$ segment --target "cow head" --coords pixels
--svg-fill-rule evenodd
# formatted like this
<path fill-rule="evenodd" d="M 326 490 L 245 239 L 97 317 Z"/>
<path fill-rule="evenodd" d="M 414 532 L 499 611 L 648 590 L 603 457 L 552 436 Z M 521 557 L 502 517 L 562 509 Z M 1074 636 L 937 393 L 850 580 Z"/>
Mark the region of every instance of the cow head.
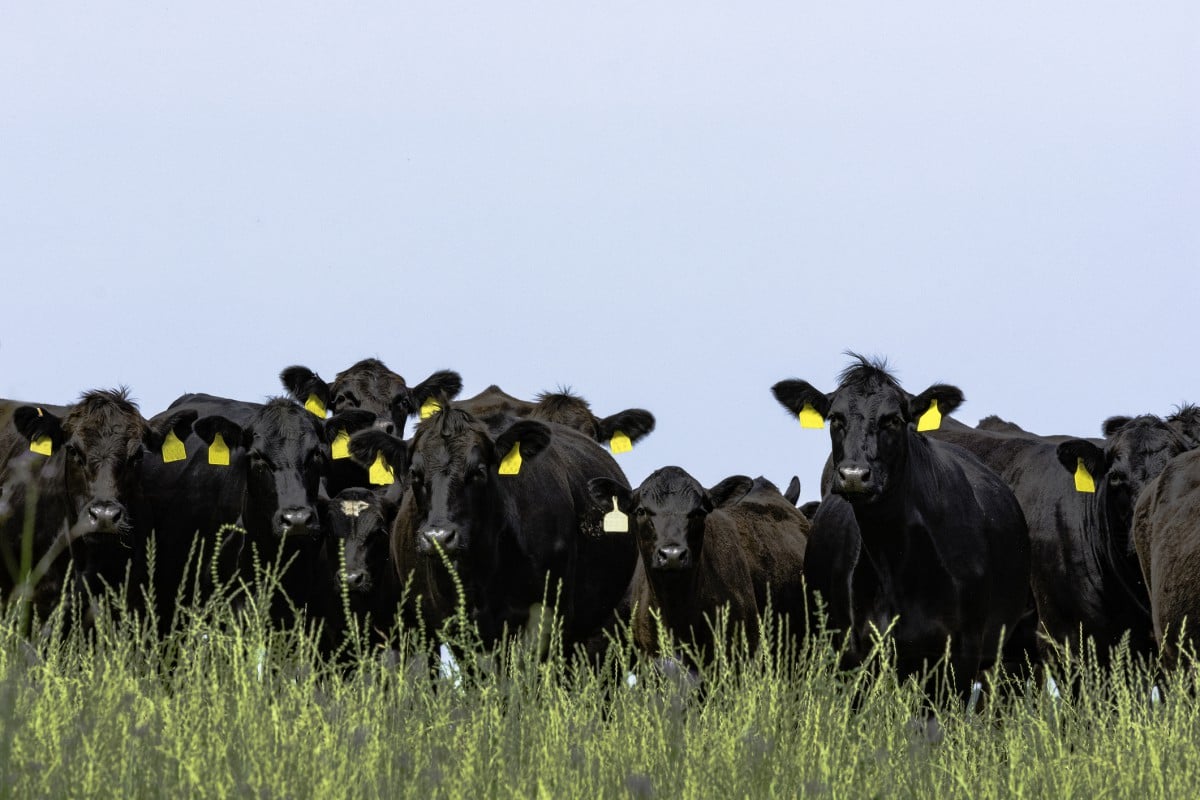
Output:
<path fill-rule="evenodd" d="M 416 550 L 423 555 L 435 557 L 439 548 L 453 559 L 458 559 L 477 547 L 475 540 L 498 525 L 502 509 L 503 481 L 519 480 L 521 465 L 537 457 L 549 444 L 552 432 L 545 424 L 534 420 L 519 420 L 494 436 L 486 426 L 464 411 L 453 408 L 445 408 L 419 424 L 408 451 L 409 479 L 415 511 Z"/>
<path fill-rule="evenodd" d="M 128 536 L 137 520 L 132 519 L 142 502 L 141 473 L 142 458 L 147 450 L 159 451 L 166 436 L 173 433 L 181 440 L 186 438 L 196 417 L 195 411 L 179 411 L 152 428 L 128 397 L 127 389 L 89 391 L 60 418 L 42 408 L 24 405 L 14 411 L 13 421 L 18 432 L 41 450 L 62 459 L 70 542 L 115 539 L 128 547 Z"/>
<path fill-rule="evenodd" d="M 731 505 L 751 490 L 753 481 L 745 476 L 731 476 L 707 491 L 695 478 L 679 467 L 669 466 L 652 473 L 635 491 L 610 478 L 595 478 L 589 481 L 589 490 L 595 503 L 607 511 L 612 511 L 614 498 L 618 509 L 631 519 L 631 527 L 645 568 L 652 573 L 688 572 L 698 563 L 702 551 L 707 517 L 714 509 Z"/>
<path fill-rule="evenodd" d="M 297 537 L 313 538 L 320 534 L 318 503 L 321 481 L 330 459 L 323 423 L 303 407 L 287 399 L 274 399 L 262 406 L 244 428 L 219 415 L 205 416 L 194 423 L 194 431 L 209 447 L 209 465 L 231 471 L 245 486 L 242 518 L 247 532 L 254 536 Z"/>
<path fill-rule="evenodd" d="M 350 410 L 362 410 L 375 414 L 377 426 L 388 433 L 399 433 L 403 431 L 404 422 L 409 412 L 396 418 L 392 416 L 393 400 L 398 397 L 408 398 L 409 390 L 403 377 L 389 369 L 379 359 L 369 358 L 360 361 L 336 375 L 332 383 L 327 384 L 314 372 L 303 366 L 291 366 L 281 372 L 280 379 L 290 396 L 322 418 L 326 409 L 334 414 Z"/>
<path fill-rule="evenodd" d="M 586 400 L 566 390 L 539 394 L 529 417 L 559 424 L 572 428 L 601 443 L 610 444 L 617 453 L 619 448 L 613 441 L 614 437 L 625 435 L 627 447 L 632 445 L 654 430 L 656 420 L 650 412 L 642 409 L 628 409 L 604 418 L 597 417 Z"/>
<path fill-rule="evenodd" d="M 936 401 L 938 414 L 950 414 L 962 404 L 964 394 L 955 386 L 936 384 L 915 397 L 908 395 L 888 371 L 885 363 L 852 354 L 857 360 L 840 374 L 838 388 L 830 394 L 822 393 L 803 380 L 784 380 L 771 388 L 777 400 L 793 414 L 814 412 L 828 420 L 832 445 L 833 491 L 855 504 L 868 504 L 879 500 L 902 472 L 908 456 L 910 437 L 919 435 L 914 424 Z"/>
<path fill-rule="evenodd" d="M 397 509 L 396 504 L 379 493 L 364 488 L 351 488 L 343 491 L 328 502 L 325 518 L 327 522 L 331 563 L 337 564 L 339 560 L 338 548 L 341 550 L 342 567 L 340 573 L 341 581 L 352 597 L 369 594 L 374 588 L 387 580 L 393 567 L 390 555 L 389 534 Z"/>
<path fill-rule="evenodd" d="M 1132 521 L 1133 509 L 1141 490 L 1161 472 L 1168 461 L 1191 447 L 1191 443 L 1169 422 L 1152 415 L 1134 417 L 1110 417 L 1102 426 L 1106 439 L 1101 447 L 1085 439 L 1066 440 L 1057 446 L 1058 459 L 1070 474 L 1079 475 L 1081 466 L 1091 478 L 1109 530 L 1121 536 L 1126 554 L 1132 554 L 1132 541 L 1128 536 Z"/>

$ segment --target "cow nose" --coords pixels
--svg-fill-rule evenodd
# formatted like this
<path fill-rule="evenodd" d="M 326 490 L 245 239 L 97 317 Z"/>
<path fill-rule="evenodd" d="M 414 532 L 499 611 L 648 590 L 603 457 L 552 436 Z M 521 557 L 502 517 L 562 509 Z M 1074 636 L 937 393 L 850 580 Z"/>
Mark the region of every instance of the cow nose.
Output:
<path fill-rule="evenodd" d="M 395 424 L 391 419 L 381 418 L 377 418 L 374 424 L 375 428 L 384 432 L 390 435 L 395 435 Z"/>
<path fill-rule="evenodd" d="M 676 545 L 661 547 L 657 552 L 656 557 L 656 567 L 662 569 L 681 569 L 688 566 L 689 558 L 689 551 L 686 546 Z"/>
<path fill-rule="evenodd" d="M 863 467 L 840 467 L 838 471 L 842 481 L 843 487 L 851 491 L 861 491 L 869 480 L 871 475 L 870 469 Z"/>
<path fill-rule="evenodd" d="M 457 542 L 457 530 L 453 528 L 439 528 L 435 529 L 427 529 L 422 534 L 426 547 L 431 550 L 437 545 L 442 549 L 447 551 L 453 549 Z"/>
<path fill-rule="evenodd" d="M 90 504 L 88 508 L 89 519 L 93 527 L 99 529 L 116 528 L 120 523 L 123 516 L 123 509 L 121 505 L 112 501 L 97 501 Z"/>
<path fill-rule="evenodd" d="M 344 573 L 343 578 L 343 582 L 349 590 L 361 590 L 366 584 L 366 572 L 359 570 Z"/>
<path fill-rule="evenodd" d="M 303 507 L 285 509 L 281 512 L 280 516 L 285 533 L 295 530 L 308 528 L 313 516 L 311 510 Z"/>

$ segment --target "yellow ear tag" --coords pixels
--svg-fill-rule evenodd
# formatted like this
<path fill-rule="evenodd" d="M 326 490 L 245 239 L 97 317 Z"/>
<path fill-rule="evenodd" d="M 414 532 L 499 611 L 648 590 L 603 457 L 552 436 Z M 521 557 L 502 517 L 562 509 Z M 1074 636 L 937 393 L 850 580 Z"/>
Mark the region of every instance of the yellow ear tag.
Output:
<path fill-rule="evenodd" d="M 331 457 L 335 460 L 345 459 L 350 457 L 349 447 L 350 437 L 346 429 L 340 429 L 331 444 Z"/>
<path fill-rule="evenodd" d="M 165 438 L 161 449 L 162 459 L 164 463 L 169 463 L 186 459 L 186 451 L 184 443 L 179 439 L 175 432 L 171 429 Z"/>
<path fill-rule="evenodd" d="M 228 466 L 230 462 L 230 451 L 221 434 L 217 433 L 214 438 L 208 449 L 208 463 L 212 465 Z"/>
<path fill-rule="evenodd" d="M 33 452 L 46 456 L 52 455 L 52 441 L 49 436 L 42 435 L 31 440 L 29 449 Z"/>
<path fill-rule="evenodd" d="M 607 533 L 628 533 L 629 529 L 628 516 L 619 510 L 618 505 L 617 498 L 613 495 L 613 510 L 606 513 L 603 519 L 603 531 Z"/>
<path fill-rule="evenodd" d="M 1092 493 L 1096 492 L 1094 479 L 1085 466 L 1082 458 L 1078 458 L 1077 467 L 1074 475 L 1075 485 L 1076 492 L 1087 493 Z"/>
<path fill-rule="evenodd" d="M 825 421 L 821 414 L 809 403 L 805 403 L 798 415 L 800 423 L 802 428 L 815 429 L 824 429 Z"/>
<path fill-rule="evenodd" d="M 41 407 L 37 407 L 36 410 L 39 417 L 43 417 L 44 415 L 43 409 Z"/>
<path fill-rule="evenodd" d="M 437 400 L 430 398 L 421 407 L 419 411 L 419 416 L 421 420 L 427 419 L 442 410 L 441 404 Z"/>
<path fill-rule="evenodd" d="M 522 462 L 519 446 L 519 442 L 513 444 L 513 446 L 509 452 L 503 459 L 499 465 L 498 474 L 503 475 L 515 475 L 519 474 Z"/>
<path fill-rule="evenodd" d="M 627 435 L 620 431 L 615 431 L 609 442 L 610 449 L 613 454 L 618 454 L 628 452 L 633 449 L 632 441 Z"/>
<path fill-rule="evenodd" d="M 393 470 L 387 464 L 383 457 L 382 452 L 377 452 L 376 458 L 369 469 L 369 482 L 373 485 L 389 485 L 395 482 Z"/>
<path fill-rule="evenodd" d="M 922 414 L 918 421 L 917 428 L 918 432 L 933 430 L 938 430 L 940 426 L 942 415 L 938 409 L 937 399 L 933 399 L 927 411 Z"/>
<path fill-rule="evenodd" d="M 321 419 L 325 419 L 327 410 L 323 401 L 315 394 L 310 394 L 305 402 L 304 407 L 314 415 Z"/>

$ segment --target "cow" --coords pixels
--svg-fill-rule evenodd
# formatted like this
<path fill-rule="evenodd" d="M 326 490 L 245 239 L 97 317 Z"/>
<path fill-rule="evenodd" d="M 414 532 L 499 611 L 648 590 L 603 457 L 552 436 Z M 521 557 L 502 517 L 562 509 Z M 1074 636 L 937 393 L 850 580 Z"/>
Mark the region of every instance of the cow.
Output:
<path fill-rule="evenodd" d="M 320 420 L 289 398 L 273 398 L 262 404 L 198 394 L 181 396 L 165 413 L 186 408 L 198 414 L 183 451 L 169 458 L 166 453 L 150 461 L 149 489 L 156 509 L 158 558 L 155 581 L 163 593 L 196 585 L 202 600 L 214 589 L 213 574 L 222 582 L 237 582 L 257 586 L 254 563 L 287 565 L 269 609 L 273 621 L 288 625 L 293 619 L 291 608 L 312 604 L 314 617 L 326 614 L 333 592 L 334 570 L 325 557 L 321 511 L 323 485 L 330 463 L 331 421 Z M 172 598 L 161 596 L 163 624 L 171 625 Z M 199 574 L 186 570 L 189 552 L 202 549 L 202 562 L 194 565 Z"/>
<path fill-rule="evenodd" d="M 1182 657 L 1181 646 L 1188 656 L 1195 659 L 1200 627 L 1200 519 L 1200 449 L 1191 449 L 1171 460 L 1154 479 L 1148 483 L 1138 498 L 1135 506 L 1132 536 L 1149 599 L 1154 636 L 1168 666 L 1177 666 Z"/>
<path fill-rule="evenodd" d="M 752 646 L 758 642 L 760 620 L 769 608 L 788 615 L 795 625 L 803 622 L 805 603 L 802 574 L 809 521 L 767 479 L 733 475 L 708 489 L 679 466 L 656 469 L 635 491 L 610 478 L 597 477 L 588 482 L 593 499 L 614 528 L 627 528 L 640 553 L 630 590 L 633 611 L 632 632 L 638 647 L 657 656 L 662 633 L 691 648 L 701 661 L 712 657 L 714 629 L 722 609 L 728 608 L 728 638 L 742 628 Z"/>
<path fill-rule="evenodd" d="M 954 689 L 964 698 L 980 670 L 988 665 L 1031 610 L 1028 532 L 1017 500 L 998 475 L 968 451 L 924 435 L 931 414 L 949 414 L 964 401 L 959 388 L 937 383 L 914 397 L 904 391 L 883 362 L 852 354 L 854 361 L 840 374 L 838 388 L 827 395 L 802 380 L 783 380 L 771 388 L 777 401 L 807 424 L 828 418 L 834 471 L 831 493 L 823 499 L 812 522 L 804 566 L 809 585 L 823 595 L 831 624 L 848 632 L 846 662 L 860 664 L 872 651 L 876 634 L 893 628 L 898 672 L 903 676 L 918 675 L 948 655 Z"/>
<path fill-rule="evenodd" d="M 280 379 L 289 396 L 301 403 L 321 421 L 331 414 L 329 425 L 332 462 L 326 480 L 328 496 L 334 496 L 347 487 L 371 487 L 368 471 L 349 458 L 348 449 L 349 436 L 369 425 L 391 434 L 402 435 L 407 418 L 418 411 L 413 399 L 415 389 L 430 394 L 435 391 L 454 396 L 461 390 L 461 376 L 449 370 L 438 370 L 416 387 L 410 388 L 404 378 L 391 370 L 380 360 L 367 357 L 337 374 L 333 383 L 327 383 L 306 366 L 294 365 L 281 370 Z"/>
<path fill-rule="evenodd" d="M 87 391 L 73 404 L 55 413 L 50 406 L 21 405 L 12 409 L 11 422 L 0 434 L 0 541 L 5 563 L 0 572 L 0 588 L 7 597 L 27 574 L 32 582 L 33 610 L 42 618 L 52 610 L 63 588 L 67 588 L 76 600 L 98 595 L 105 587 L 124 586 L 130 607 L 137 607 L 136 589 L 144 567 L 141 557 L 153 520 L 143 489 L 143 460 L 147 453 L 157 451 L 168 437 L 186 437 L 196 414 L 182 409 L 153 423 L 146 422 L 125 388 Z M 22 547 L 27 523 L 31 528 L 31 548 L 23 558 Z M 85 619 L 91 618 L 91 604 L 85 606 Z M 73 577 L 71 586 L 63 587 L 69 573 Z M 21 573 L 33 567 L 39 574 Z"/>
<path fill-rule="evenodd" d="M 1129 535 L 1133 506 L 1142 487 L 1161 470 L 1167 461 L 1190 446 L 1167 422 L 1150 414 L 1133 418 L 1115 415 L 1101 425 L 1105 439 L 1034 435 L 1018 428 L 1018 432 L 974 429 L 949 422 L 930 435 L 968 449 L 1000 474 L 1016 495 L 1028 525 L 1032 558 L 1031 581 L 1042 632 L 1041 649 L 1044 657 L 1061 647 L 1072 649 L 1091 639 L 1101 663 L 1108 663 L 1114 648 L 1127 636 L 1131 652 L 1148 656 L 1153 648 L 1148 597 Z M 1088 476 L 1080 473 L 1081 459 Z"/>
<path fill-rule="evenodd" d="M 533 419 L 511 418 L 488 425 L 441 396 L 438 410 L 420 422 L 410 443 L 391 439 L 389 464 L 407 466 L 409 479 L 391 534 L 391 552 L 402 582 L 411 578 L 421 598 L 417 612 L 427 630 L 436 630 L 455 613 L 461 598 L 484 646 L 493 647 L 506 634 L 537 626 L 544 600 L 557 605 L 567 648 L 587 640 L 611 616 L 630 581 L 637 555 L 630 537 L 603 534 L 600 514 L 592 507 L 586 481 L 593 477 L 607 477 L 628 487 L 625 477 L 611 456 L 593 440 L 565 426 Z M 377 458 L 382 433 L 368 431 L 353 436 L 350 449 L 362 460 Z"/>

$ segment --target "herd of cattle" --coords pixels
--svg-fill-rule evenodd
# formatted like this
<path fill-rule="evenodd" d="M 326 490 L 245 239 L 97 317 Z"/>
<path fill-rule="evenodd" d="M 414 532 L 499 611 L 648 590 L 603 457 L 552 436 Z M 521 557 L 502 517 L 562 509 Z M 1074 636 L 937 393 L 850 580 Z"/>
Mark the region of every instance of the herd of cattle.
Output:
<path fill-rule="evenodd" d="M 614 458 L 655 429 L 654 415 L 637 408 L 598 418 L 582 398 L 563 392 L 518 400 L 495 386 L 464 400 L 458 374 L 441 370 L 413 387 L 375 358 L 361 361 L 327 382 L 306 367 L 288 367 L 280 376 L 288 397 L 255 403 L 189 393 L 146 420 L 123 391 L 90 391 L 68 407 L 0 400 L 0 591 L 26 597 L 43 618 L 65 597 L 84 602 L 106 587 L 118 587 L 135 606 L 150 604 L 165 633 L 187 604 L 227 584 L 253 587 L 261 564 L 286 564 L 269 609 L 273 621 L 289 625 L 298 612 L 319 623 L 328 647 L 345 633 L 346 608 L 380 637 L 399 621 L 436 630 L 463 605 L 486 646 L 537 621 L 548 592 L 557 609 L 566 646 L 594 646 L 615 623 L 629 623 L 639 646 L 655 651 L 660 624 L 703 654 L 711 644 L 713 614 L 723 606 L 754 640 L 768 602 L 801 636 L 818 606 L 832 628 L 846 632 L 851 664 L 870 652 L 877 631 L 893 628 L 900 672 L 912 673 L 948 654 L 961 692 L 998 657 L 1016 664 L 1092 638 L 1102 659 L 1126 637 L 1134 653 L 1168 652 L 1189 616 L 1200 622 L 1200 409 L 1187 405 L 1170 416 L 1111 417 L 1102 424 L 1103 439 L 1035 435 L 992 417 L 971 428 L 948 417 L 964 400 L 959 388 L 938 384 L 912 396 L 878 362 L 856 356 L 828 394 L 801 380 L 784 380 L 771 391 L 804 427 L 828 429 L 833 448 L 822 479 L 822 501 L 797 509 L 798 481 L 784 493 L 764 478 L 733 476 L 707 489 L 680 467 L 663 467 L 632 488 Z M 402 438 L 409 417 L 418 417 L 411 439 Z"/>

